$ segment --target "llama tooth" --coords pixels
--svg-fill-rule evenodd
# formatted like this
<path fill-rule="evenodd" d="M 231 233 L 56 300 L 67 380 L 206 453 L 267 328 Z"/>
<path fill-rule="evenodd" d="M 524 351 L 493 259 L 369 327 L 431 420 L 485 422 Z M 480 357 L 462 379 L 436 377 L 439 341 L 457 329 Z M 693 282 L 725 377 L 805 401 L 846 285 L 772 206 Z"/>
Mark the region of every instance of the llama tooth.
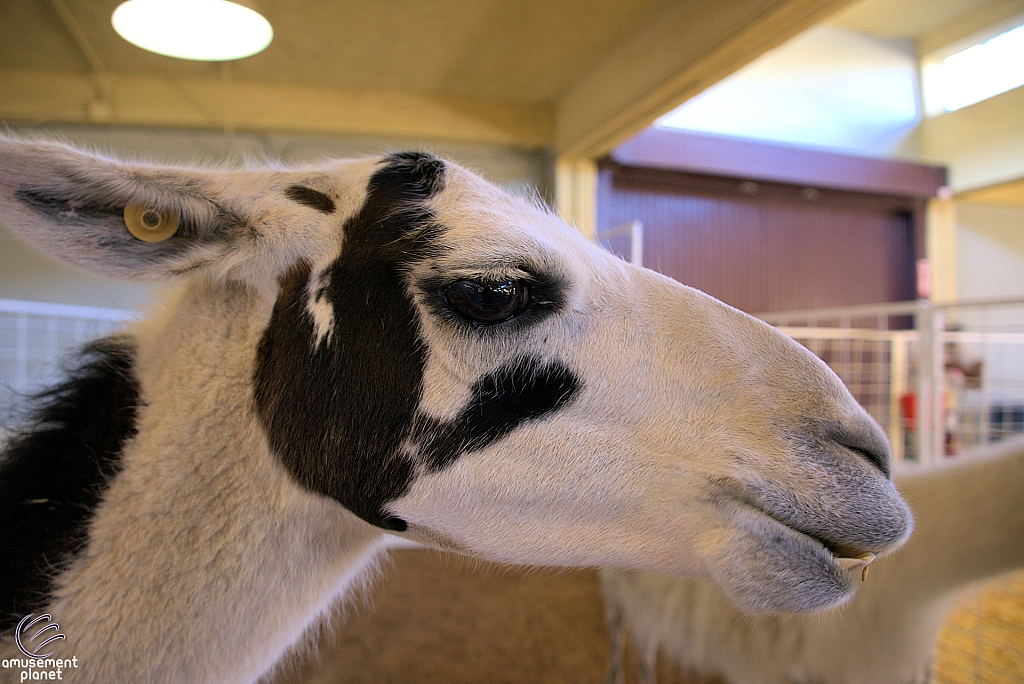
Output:
<path fill-rule="evenodd" d="M 876 555 L 872 553 L 868 553 L 862 556 L 854 558 L 837 558 L 838 562 L 844 570 L 850 571 L 860 568 L 862 581 L 866 580 L 868 567 L 875 559 Z"/>

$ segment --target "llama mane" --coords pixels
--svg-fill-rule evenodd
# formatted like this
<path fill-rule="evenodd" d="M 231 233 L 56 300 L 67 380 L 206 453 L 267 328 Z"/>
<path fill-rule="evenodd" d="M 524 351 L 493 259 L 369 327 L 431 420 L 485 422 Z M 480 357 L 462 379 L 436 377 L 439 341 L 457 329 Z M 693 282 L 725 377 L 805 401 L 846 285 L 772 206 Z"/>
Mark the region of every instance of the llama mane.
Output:
<path fill-rule="evenodd" d="M 68 367 L 66 380 L 34 395 L 26 424 L 10 437 L 0 457 L 0 515 L 5 522 L 0 528 L 0 631 L 13 628 L 21 616 L 45 603 L 53 573 L 68 562 L 84 546 L 88 522 L 108 482 L 119 472 L 121 446 L 135 434 L 139 389 L 133 374 L 134 342 L 127 336 L 114 336 L 96 340 L 82 349 L 74 367 Z"/>

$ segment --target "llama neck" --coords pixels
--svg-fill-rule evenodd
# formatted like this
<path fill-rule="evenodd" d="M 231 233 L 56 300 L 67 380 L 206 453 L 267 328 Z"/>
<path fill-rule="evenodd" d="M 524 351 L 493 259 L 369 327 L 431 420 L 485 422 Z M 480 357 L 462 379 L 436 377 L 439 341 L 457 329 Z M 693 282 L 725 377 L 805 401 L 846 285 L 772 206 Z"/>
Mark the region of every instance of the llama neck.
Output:
<path fill-rule="evenodd" d="M 48 607 L 67 638 L 54 657 L 77 657 L 81 664 L 75 682 L 249 683 L 261 677 L 324 610 L 366 576 L 389 537 L 325 497 L 305 492 L 283 469 L 270 450 L 254 415 L 251 378 L 256 343 L 259 300 L 241 291 L 217 300 L 192 290 L 186 293 L 165 325 L 138 331 L 137 375 L 144 405 L 139 413 L 138 434 L 123 448 L 122 467 L 94 514 L 85 551 L 59 579 L 55 598 Z"/>
<path fill-rule="evenodd" d="M 970 586 L 1024 566 L 1024 507 L 1024 441 L 1014 440 L 994 447 L 984 453 L 952 462 L 934 470 L 898 477 L 898 485 L 915 513 L 916 528 L 907 545 L 891 557 L 894 582 L 902 584 L 901 589 L 922 600 L 939 600 Z"/>

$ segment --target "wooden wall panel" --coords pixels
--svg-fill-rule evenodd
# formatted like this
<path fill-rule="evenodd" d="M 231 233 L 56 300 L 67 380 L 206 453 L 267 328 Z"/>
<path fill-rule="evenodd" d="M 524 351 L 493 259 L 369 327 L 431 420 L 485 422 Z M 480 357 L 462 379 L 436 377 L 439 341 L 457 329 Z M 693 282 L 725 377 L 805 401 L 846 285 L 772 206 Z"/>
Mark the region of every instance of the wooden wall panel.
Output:
<path fill-rule="evenodd" d="M 601 230 L 637 219 L 644 223 L 644 265 L 701 290 L 743 310 L 754 313 L 794 309 L 906 300 L 915 297 L 915 248 L 914 201 L 900 198 L 717 178 L 708 178 L 671 172 L 632 169 L 605 165 L 599 181 L 598 223 Z"/>

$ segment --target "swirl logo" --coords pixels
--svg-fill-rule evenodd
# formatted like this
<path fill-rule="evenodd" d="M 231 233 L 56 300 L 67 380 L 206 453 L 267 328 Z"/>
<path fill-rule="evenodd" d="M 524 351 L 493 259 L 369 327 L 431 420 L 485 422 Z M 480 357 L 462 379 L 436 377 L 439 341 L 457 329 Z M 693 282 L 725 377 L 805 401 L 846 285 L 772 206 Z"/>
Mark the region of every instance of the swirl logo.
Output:
<path fill-rule="evenodd" d="M 22 653 L 31 658 L 41 659 L 49 657 L 53 653 L 39 654 L 39 651 L 52 641 L 65 639 L 65 635 L 59 633 L 59 625 L 51 621 L 53 617 L 49 614 L 44 614 L 34 618 L 30 613 L 20 621 L 17 627 L 15 636 L 17 646 Z M 36 624 L 45 621 L 46 625 L 27 638 L 25 636 Z M 54 632 L 39 643 L 35 643 L 40 637 L 50 631 Z"/>

